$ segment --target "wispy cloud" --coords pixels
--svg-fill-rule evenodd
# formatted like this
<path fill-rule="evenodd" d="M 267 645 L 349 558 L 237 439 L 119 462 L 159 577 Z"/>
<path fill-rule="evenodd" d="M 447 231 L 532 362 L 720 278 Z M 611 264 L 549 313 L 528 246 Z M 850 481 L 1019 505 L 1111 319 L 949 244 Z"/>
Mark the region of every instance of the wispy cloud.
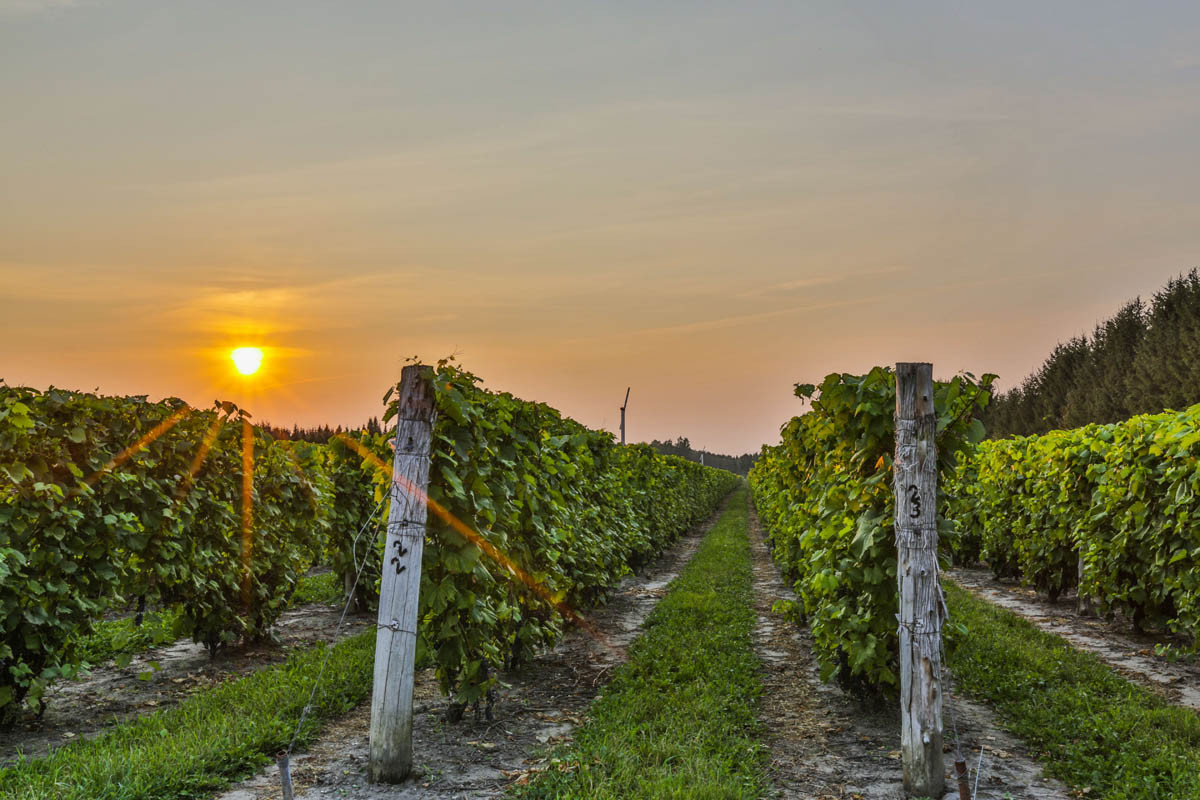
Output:
<path fill-rule="evenodd" d="M 638 338 L 649 336 L 687 334 L 705 331 L 731 328 L 768 319 L 801 313 L 821 311 L 868 304 L 881 298 L 871 296 L 831 302 L 800 305 L 767 311 L 747 313 L 672 325 L 641 328 L 614 334 L 578 338 L 567 340 L 564 344 L 573 345 L 628 338 Z"/>
<path fill-rule="evenodd" d="M 30 14 L 61 9 L 78 7 L 89 4 L 86 0 L 0 0 L 0 14 Z"/>
<path fill-rule="evenodd" d="M 780 282 L 771 283 L 751 288 L 739 293 L 737 297 L 754 298 L 772 295 L 789 294 L 817 287 L 834 285 L 857 279 L 870 278 L 906 272 L 906 267 L 894 266 L 884 268 L 855 272 L 830 273 Z"/>

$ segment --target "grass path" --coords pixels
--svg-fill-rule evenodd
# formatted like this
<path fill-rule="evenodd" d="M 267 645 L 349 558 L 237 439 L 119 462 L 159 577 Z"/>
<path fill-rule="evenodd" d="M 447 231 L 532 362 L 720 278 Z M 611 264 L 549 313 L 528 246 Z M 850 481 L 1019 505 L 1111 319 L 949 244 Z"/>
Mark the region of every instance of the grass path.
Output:
<path fill-rule="evenodd" d="M 513 789 L 522 798 L 755 798 L 766 791 L 765 755 L 756 714 L 762 687 L 752 641 L 754 622 L 751 556 L 748 536 L 746 488 L 738 490 L 692 560 L 648 618 L 644 634 L 631 646 L 629 659 L 592 707 L 589 720 L 577 733 L 573 742 L 556 753 L 550 769 L 537 774 L 527 785 Z"/>

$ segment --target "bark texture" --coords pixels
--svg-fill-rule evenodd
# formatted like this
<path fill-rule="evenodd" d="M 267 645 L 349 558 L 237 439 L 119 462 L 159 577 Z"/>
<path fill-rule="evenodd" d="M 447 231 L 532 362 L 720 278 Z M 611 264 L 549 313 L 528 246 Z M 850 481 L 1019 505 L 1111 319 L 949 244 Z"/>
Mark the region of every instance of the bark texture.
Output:
<path fill-rule="evenodd" d="M 404 368 L 401 381 L 389 518 L 381 583 L 371 714 L 369 775 L 372 782 L 396 783 L 405 779 L 412 770 L 412 729 L 414 676 L 421 568 L 426 523 L 434 402 L 431 368 L 412 364 Z"/>
<path fill-rule="evenodd" d="M 932 365 L 924 363 L 902 363 L 897 365 L 896 451 L 894 464 L 895 516 L 898 585 L 900 602 L 899 622 L 902 726 L 901 747 L 905 790 L 912 794 L 941 798 L 945 785 L 942 745 L 941 635 L 944 613 L 938 574 L 936 417 L 934 413 Z"/>

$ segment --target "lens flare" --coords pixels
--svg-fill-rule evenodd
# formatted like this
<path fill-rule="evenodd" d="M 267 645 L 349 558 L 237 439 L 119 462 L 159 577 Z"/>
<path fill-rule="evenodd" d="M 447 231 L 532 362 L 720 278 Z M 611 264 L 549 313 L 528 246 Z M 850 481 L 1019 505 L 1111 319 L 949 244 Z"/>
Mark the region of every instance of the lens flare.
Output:
<path fill-rule="evenodd" d="M 243 375 L 251 375 L 257 372 L 261 365 L 263 358 L 263 352 L 261 348 L 255 347 L 241 347 L 234 349 L 231 353 L 231 357 L 238 372 Z"/>
<path fill-rule="evenodd" d="M 566 618 L 581 628 L 599 644 L 614 653 L 621 653 L 620 647 L 609 641 L 581 615 L 565 603 L 562 597 L 552 593 L 505 554 L 455 516 L 450 511 L 402 476 L 394 476 L 392 466 L 385 463 L 360 442 L 344 434 L 335 434 L 334 439 L 338 439 L 355 451 L 378 470 L 393 477 L 392 485 L 425 503 L 428 509 L 441 519 L 545 601 L 552 605 Z"/>

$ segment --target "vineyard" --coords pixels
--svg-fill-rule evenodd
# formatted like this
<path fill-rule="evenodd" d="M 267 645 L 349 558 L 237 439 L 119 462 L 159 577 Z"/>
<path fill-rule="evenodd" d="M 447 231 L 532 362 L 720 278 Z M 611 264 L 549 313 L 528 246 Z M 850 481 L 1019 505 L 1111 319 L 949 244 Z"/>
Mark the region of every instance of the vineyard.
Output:
<path fill-rule="evenodd" d="M 231 404 L 200 411 L 172 399 L 161 403 L 72 392 L 3 387 L 0 396 L 0 467 L 6 476 L 0 507 L 0 622 L 0 712 L 12 721 L 26 704 L 36 708 L 51 682 L 73 676 L 82 666 L 78 643 L 106 614 L 129 605 L 177 610 L 170 637 L 191 637 L 215 654 L 225 646 L 266 635 L 308 569 L 325 564 L 350 578 L 361 568 L 356 593 L 364 606 L 377 596 L 383 545 L 376 535 L 360 536 L 371 520 L 387 519 L 390 448 L 385 436 L 346 435 L 326 446 L 274 441 Z M 537 581 L 538 592 L 523 585 L 448 525 L 432 525 L 422 573 L 421 658 L 435 665 L 444 690 L 460 705 L 480 698 L 493 683 L 492 670 L 521 662 L 537 647 L 551 645 L 562 633 L 561 603 L 582 608 L 602 600 L 606 589 L 709 513 L 737 480 L 728 473 L 656 454 L 646 446 L 616 447 L 609 434 L 587 429 L 546 406 L 481 389 L 476 376 L 444 363 L 436 376 L 437 426 L 429 495 Z"/>
<path fill-rule="evenodd" d="M 622 445 L 547 406 L 483 388 L 478 377 L 449 360 L 425 372 L 432 408 L 427 484 L 415 490 L 429 509 L 419 565 L 386 547 L 385 527 L 403 477 L 393 472 L 394 434 L 345 433 L 323 444 L 277 440 L 231 403 L 195 410 L 183 402 L 0 386 L 0 720 L 8 730 L 33 729 L 58 689 L 182 639 L 201 645 L 213 662 L 270 638 L 314 602 L 335 603 L 360 622 L 376 612 L 384 583 L 419 575 L 417 616 L 415 758 L 433 759 L 417 776 L 460 772 L 477 756 L 491 758 L 486 792 L 476 778 L 443 776 L 444 796 L 503 792 L 532 797 L 757 796 L 803 783 L 809 796 L 836 796 L 794 765 L 820 758 L 847 796 L 897 797 L 900 764 L 891 757 L 900 723 L 862 710 L 893 705 L 903 685 L 898 517 L 922 515 L 922 497 L 894 484 L 901 452 L 897 372 L 885 367 L 794 388 L 811 409 L 782 426 L 780 444 L 764 447 L 744 489 L 738 476 L 637 445 Z M 921 451 L 938 477 L 932 515 L 942 568 L 984 563 L 999 581 L 1034 588 L 1053 603 L 1070 594 L 1083 607 L 1154 640 L 1162 653 L 1185 661 L 1196 652 L 1200 613 L 1200 545 L 1192 523 L 1200 489 L 1200 407 L 1036 436 L 984 442 L 992 376 L 962 375 L 932 384 L 929 442 Z M 1011 796 L 1189 797 L 1200 782 L 1200 724 L 1193 715 L 1060 639 L 944 579 L 932 612 L 945 619 L 945 651 L 934 670 L 948 702 L 946 772 L 974 751 L 985 792 L 1014 791 Z M 209 797 L 280 752 L 321 740 L 323 727 L 347 714 L 363 749 L 330 757 L 324 773 L 361 774 L 367 732 L 360 705 L 371 693 L 372 632 L 339 638 L 160 710 L 0 770 L 0 797 Z M 766 684 L 789 703 L 783 725 L 842 716 L 847 755 L 817 755 L 809 734 L 780 736 L 764 727 Z M 545 739 L 521 708 L 555 708 L 578 734 Z M 999 735 L 1017 755 L 986 770 L 983 750 Z M 383 396 L 385 429 L 403 418 L 402 385 Z M 1115 730 L 1131 756 L 1111 758 Z M 362 796 L 391 797 L 381 783 Z"/>

